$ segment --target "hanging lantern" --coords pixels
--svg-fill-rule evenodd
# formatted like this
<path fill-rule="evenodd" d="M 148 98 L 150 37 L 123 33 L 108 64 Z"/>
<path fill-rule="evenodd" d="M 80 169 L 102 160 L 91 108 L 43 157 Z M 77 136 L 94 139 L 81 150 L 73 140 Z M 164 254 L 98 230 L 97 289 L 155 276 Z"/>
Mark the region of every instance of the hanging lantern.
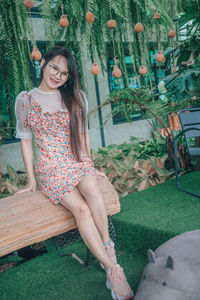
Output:
<path fill-rule="evenodd" d="M 60 18 L 60 22 L 59 22 L 61 27 L 65 28 L 69 26 L 69 21 L 67 17 L 67 15 L 63 14 L 62 15 Z"/>
<path fill-rule="evenodd" d="M 110 20 L 107 22 L 107 26 L 110 28 L 116 28 L 117 25 L 115 20 Z"/>
<path fill-rule="evenodd" d="M 34 46 L 32 50 L 31 57 L 32 59 L 37 61 L 41 59 L 42 58 L 42 54 L 41 53 L 38 49 L 37 46 Z"/>
<path fill-rule="evenodd" d="M 88 23 L 93 23 L 95 18 L 95 17 L 93 13 L 88 11 L 86 14 L 86 19 Z"/>
<path fill-rule="evenodd" d="M 170 38 L 174 38 L 176 35 L 176 31 L 174 30 L 170 30 L 168 33 L 168 37 Z"/>
<path fill-rule="evenodd" d="M 24 2 L 24 6 L 28 9 L 29 9 L 33 8 L 34 4 L 32 0 L 25 0 Z"/>
<path fill-rule="evenodd" d="M 156 55 L 156 60 L 161 63 L 162 62 L 165 60 L 165 56 L 163 54 L 161 50 L 159 50 L 157 56 Z"/>
<path fill-rule="evenodd" d="M 91 73 L 94 75 L 98 75 L 100 73 L 100 69 L 97 63 L 93 63 L 91 69 Z"/>
<path fill-rule="evenodd" d="M 147 72 L 147 68 L 145 67 L 147 66 L 141 65 L 139 69 L 139 72 L 141 75 L 145 75 Z"/>
<path fill-rule="evenodd" d="M 112 72 L 112 76 L 115 78 L 120 78 L 122 74 L 122 73 L 118 66 L 116 65 L 115 65 Z"/>
<path fill-rule="evenodd" d="M 157 10 L 153 18 L 153 20 L 157 20 L 160 19 L 160 16 Z"/>
<path fill-rule="evenodd" d="M 144 28 L 142 24 L 141 23 L 137 23 L 134 27 L 134 31 L 138 33 L 142 32 Z"/>

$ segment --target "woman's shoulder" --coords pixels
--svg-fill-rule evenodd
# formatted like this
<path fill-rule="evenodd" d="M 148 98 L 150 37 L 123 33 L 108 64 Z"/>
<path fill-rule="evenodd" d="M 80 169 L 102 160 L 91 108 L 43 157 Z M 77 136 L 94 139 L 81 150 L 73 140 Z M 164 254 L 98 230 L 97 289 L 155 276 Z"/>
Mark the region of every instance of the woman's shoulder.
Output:
<path fill-rule="evenodd" d="M 34 88 L 29 91 L 22 91 L 17 95 L 16 100 L 17 101 L 21 101 L 30 99 L 30 97 L 31 97 L 34 90 Z"/>

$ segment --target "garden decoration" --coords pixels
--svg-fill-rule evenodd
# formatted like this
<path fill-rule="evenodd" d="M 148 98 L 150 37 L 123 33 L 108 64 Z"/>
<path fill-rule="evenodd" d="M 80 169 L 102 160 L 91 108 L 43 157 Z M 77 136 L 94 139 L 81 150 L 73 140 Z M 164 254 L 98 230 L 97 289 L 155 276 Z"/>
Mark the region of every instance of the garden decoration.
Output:
<path fill-rule="evenodd" d="M 60 21 L 59 22 L 61 27 L 66 28 L 69 26 L 69 21 L 67 17 L 68 16 L 64 14 L 64 9 L 63 2 L 61 2 L 61 8 L 62 14 L 60 18 Z"/>
<path fill-rule="evenodd" d="M 115 20 L 112 19 L 111 8 L 110 4 L 110 0 L 108 2 L 109 7 L 109 11 L 110 19 L 107 23 L 107 25 L 110 29 L 111 31 L 111 35 L 113 47 L 114 57 L 114 65 L 112 73 L 112 76 L 117 79 L 121 77 L 122 73 L 117 64 L 116 55 L 116 51 L 115 47 L 113 31 L 115 27 L 116 29 L 117 24 Z"/>
<path fill-rule="evenodd" d="M 41 53 L 38 49 L 36 45 L 32 47 L 34 48 L 33 49 L 31 54 L 31 58 L 34 60 L 36 60 L 36 61 L 41 59 L 42 58 L 42 54 Z"/>
<path fill-rule="evenodd" d="M 112 76 L 116 78 L 120 78 L 122 74 L 122 73 L 118 66 L 116 65 L 115 65 L 112 72 Z"/>
<path fill-rule="evenodd" d="M 160 18 L 163 25 L 164 35 L 167 35 L 169 30 L 173 28 L 171 10 L 177 15 L 183 10 L 188 9 L 186 14 L 184 14 L 182 23 L 191 24 L 191 30 L 188 36 L 195 48 L 189 48 L 194 49 L 194 62 L 197 56 L 198 42 L 197 36 L 199 25 L 199 4 L 195 1 L 188 0 L 181 8 L 182 0 L 164 1 L 149 0 L 151 1 L 142 0 L 134 1 L 130 0 L 108 1 L 95 0 L 85 1 L 63 1 L 63 6 L 68 12 L 67 17 L 70 21 L 70 25 L 67 30 L 62 30 L 59 24 L 61 0 L 55 0 L 53 6 L 51 0 L 34 1 L 44 21 L 46 36 L 48 42 L 47 47 L 54 44 L 62 38 L 63 43 L 76 53 L 77 62 L 81 78 L 81 83 L 85 91 L 84 70 L 84 59 L 89 51 L 93 63 L 98 62 L 102 69 L 105 69 L 104 63 L 112 58 L 108 49 L 116 53 L 114 55 L 117 59 L 117 63 L 122 73 L 121 77 L 126 88 L 129 84 L 128 73 L 128 67 L 124 60 L 124 55 L 131 56 L 133 72 L 137 76 L 141 65 L 148 67 L 149 82 L 151 89 L 154 85 L 152 74 L 153 65 L 149 65 L 149 56 L 151 37 L 151 30 L 153 23 L 158 24 Z M 0 1 L 1 18 L 7 22 L 2 22 L 1 31 L 2 47 L 0 47 L 1 73 L 1 81 L 0 88 L 5 112 L 2 112 L 10 117 L 8 124 L 14 128 L 15 121 L 14 108 L 15 97 L 21 89 L 30 90 L 32 86 L 32 77 L 29 60 L 30 54 L 28 39 L 30 38 L 34 47 L 32 32 L 30 26 L 31 17 L 27 17 L 27 12 L 24 5 L 24 1 L 16 0 Z M 167 86 L 171 87 L 175 83 L 175 88 L 171 88 L 177 96 L 182 96 L 180 90 L 182 86 L 193 88 L 196 81 L 198 68 L 193 74 L 188 68 L 182 77 L 180 74 L 183 69 L 179 70 Z M 94 13 L 97 17 L 93 23 L 88 24 L 86 17 L 87 12 Z M 180 48 L 180 40 L 174 55 L 178 58 L 178 49 L 185 53 L 184 48 L 188 50 L 188 45 L 183 43 Z M 134 29 L 134 25 L 141 22 L 145 30 L 140 33 L 135 33 Z M 107 20 L 115 20 L 117 24 L 116 28 L 107 28 Z M 148 84 L 141 76 L 140 85 Z M 159 39 L 161 47 L 161 50 L 166 41 Z M 178 84 L 178 78 L 183 83 L 185 77 L 185 84 Z M 115 42 L 115 49 L 112 48 L 113 38 Z M 174 94 L 169 99 L 173 102 Z M 109 8 L 112 13 L 111 18 L 109 14 Z M 187 62 L 187 57 L 182 60 Z M 184 98 L 187 93 L 183 92 Z M 155 14 L 155 7 L 158 12 Z M 112 38 L 112 31 L 115 36 Z M 170 38 L 170 42 L 175 41 Z M 168 62 L 166 58 L 166 67 Z M 179 77 L 175 78 L 178 73 Z M 183 21 L 187 18 L 187 22 Z M 8 103 L 7 107 L 4 103 Z M 1 106 L 0 113 L 2 115 Z"/>
<path fill-rule="evenodd" d="M 156 55 L 156 60 L 161 63 L 162 62 L 165 60 L 165 56 L 163 54 L 161 50 L 159 50 L 157 56 Z"/>
<path fill-rule="evenodd" d="M 117 24 L 115 20 L 110 20 L 107 22 L 107 26 L 110 28 L 116 28 Z"/>
<path fill-rule="evenodd" d="M 200 288 L 199 282 L 200 274 L 200 230 L 193 230 L 195 231 L 186 232 L 174 237 L 163 244 L 153 252 L 152 250 L 148 250 L 148 263 L 143 271 L 142 278 L 135 296 L 133 300 L 190 300 L 199 300 Z"/>
<path fill-rule="evenodd" d="M 87 22 L 92 24 L 94 21 L 95 17 L 93 13 L 89 11 L 86 13 L 86 18 Z"/>
<path fill-rule="evenodd" d="M 153 20 L 159 20 L 160 18 L 160 16 L 157 10 L 153 18 Z"/>
<path fill-rule="evenodd" d="M 170 30 L 168 33 L 168 37 L 170 38 L 174 38 L 176 35 L 176 31 L 174 30 Z"/>
<path fill-rule="evenodd" d="M 36 60 L 37 61 L 41 59 L 42 58 L 42 54 L 41 53 L 38 49 L 36 43 L 36 41 L 34 35 L 33 26 L 30 10 L 33 6 L 31 3 L 33 1 L 27 0 L 27 2 L 25 0 L 24 4 L 27 9 L 28 9 L 28 13 L 30 17 L 29 20 L 30 18 L 31 32 L 33 43 L 33 48 L 31 54 L 31 56 L 32 60 Z M 25 1 L 26 2 L 26 6 L 25 3 Z"/>
<path fill-rule="evenodd" d="M 111 29 L 107 28 L 107 20 L 112 19 L 118 23 L 114 31 L 115 49 L 118 65 L 122 73 L 122 79 L 126 86 L 128 86 L 128 77 L 127 66 L 124 61 L 124 42 L 127 42 L 126 46 L 127 55 L 131 56 L 133 70 L 137 77 L 139 72 L 139 68 L 141 64 L 139 47 L 138 34 L 134 34 L 134 25 L 140 20 L 144 27 L 151 28 L 154 19 L 150 17 L 156 7 L 163 16 L 162 20 L 166 28 L 166 35 L 171 23 L 169 11 L 171 6 L 171 2 L 151 0 L 150 1 L 142 0 L 135 1 L 129 0 L 110 1 L 110 5 L 112 13 L 112 18 L 110 18 L 109 13 L 108 0 L 103 1 L 99 0 L 81 1 L 63 1 L 63 6 L 70 24 L 65 31 L 60 25 L 59 22 L 61 14 L 61 0 L 56 0 L 52 2 L 51 0 L 45 0 L 41 1 L 32 1 L 44 21 L 47 44 L 47 48 L 53 45 L 62 38 L 63 43 L 73 51 L 75 52 L 83 89 L 85 90 L 84 69 L 84 58 L 89 51 L 91 57 L 95 57 L 95 62 L 98 62 L 102 69 L 105 69 L 104 63 L 111 58 L 107 45 L 112 43 Z M 30 67 L 30 51 L 28 39 L 30 39 L 34 47 L 32 32 L 30 27 L 31 23 L 30 13 L 27 18 L 27 12 L 24 5 L 24 1 L 18 0 L 12 0 L 8 1 L 0 1 L 0 9 L 2 19 L 7 21 L 1 24 L 1 33 L 2 47 L 0 47 L 1 73 L 2 74 L 0 87 L 2 98 L 4 110 L 2 111 L 0 106 L 0 115 L 4 114 L 8 115 L 9 120 L 8 124 L 12 124 L 13 129 L 15 126 L 14 103 L 16 95 L 22 90 L 30 90 L 32 86 L 32 73 Z M 152 66 L 149 65 L 149 57 L 150 43 L 147 42 L 151 35 L 145 33 L 142 38 L 143 65 L 148 65 L 149 75 L 151 77 Z M 87 11 L 93 13 L 98 16 L 89 28 L 86 18 Z M 173 4 L 176 10 L 182 0 L 174 0 Z M 138 3 L 138 20 L 135 14 L 136 8 L 136 3 Z M 151 13 L 149 15 L 145 13 L 143 8 Z M 8 107 L 4 104 L 9 102 Z M 11 83 L 11 78 L 15 77 Z M 152 77 L 150 83 L 152 86 Z"/>
<path fill-rule="evenodd" d="M 25 0 L 24 2 L 24 6 L 28 9 L 29 9 L 33 8 L 34 4 L 32 0 Z"/>
<path fill-rule="evenodd" d="M 91 55 L 91 61 L 92 59 L 93 63 L 91 67 L 91 73 L 96 76 L 100 73 L 100 68 L 97 62 L 96 61 L 95 57 L 92 57 Z M 89 11 L 86 14 L 86 20 L 90 25 L 91 26 L 90 30 L 92 29 L 92 25 L 94 21 L 95 17 L 93 13 Z M 93 39 L 91 35 L 91 40 L 92 46 L 94 42 L 93 43 Z M 88 2 L 87 5 L 88 7 Z"/>
<path fill-rule="evenodd" d="M 97 63 L 93 63 L 91 69 L 91 73 L 94 75 L 98 75 L 100 73 L 100 69 L 98 64 Z"/>
<path fill-rule="evenodd" d="M 141 33 L 144 29 L 143 25 L 141 23 L 137 23 L 134 27 L 134 31 L 137 33 Z"/>
<path fill-rule="evenodd" d="M 158 44 L 158 53 L 156 57 L 156 60 L 160 63 L 164 61 L 165 60 L 165 56 L 164 55 L 160 49 L 160 28 L 158 22 L 159 19 L 160 21 L 160 16 L 158 12 L 156 10 L 155 16 L 154 14 L 153 20 L 157 21 L 156 22 L 156 30 L 157 34 L 156 36 Z"/>
<path fill-rule="evenodd" d="M 61 27 L 65 28 L 69 26 L 69 21 L 67 17 L 67 15 L 63 14 L 62 16 L 61 14 L 60 21 L 59 22 Z"/>
<path fill-rule="evenodd" d="M 139 69 L 139 72 L 141 75 L 145 75 L 147 72 L 147 68 L 145 67 L 147 66 L 141 65 Z"/>

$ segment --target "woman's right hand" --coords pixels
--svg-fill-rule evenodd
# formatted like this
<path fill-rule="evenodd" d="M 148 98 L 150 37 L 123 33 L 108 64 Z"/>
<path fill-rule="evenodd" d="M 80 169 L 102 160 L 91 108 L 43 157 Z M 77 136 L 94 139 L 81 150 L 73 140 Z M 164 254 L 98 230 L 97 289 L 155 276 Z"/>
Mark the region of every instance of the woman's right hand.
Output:
<path fill-rule="evenodd" d="M 35 178 L 34 179 L 28 180 L 28 182 L 25 187 L 25 188 L 20 190 L 13 194 L 15 195 L 30 191 L 31 191 L 35 192 L 37 187 L 37 182 Z"/>

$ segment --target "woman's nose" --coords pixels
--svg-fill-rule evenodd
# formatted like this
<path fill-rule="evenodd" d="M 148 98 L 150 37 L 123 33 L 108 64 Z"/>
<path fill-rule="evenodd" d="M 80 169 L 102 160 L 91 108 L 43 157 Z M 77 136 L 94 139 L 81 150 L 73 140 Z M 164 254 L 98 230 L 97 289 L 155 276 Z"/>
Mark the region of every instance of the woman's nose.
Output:
<path fill-rule="evenodd" d="M 55 77 L 58 79 L 60 79 L 61 75 L 59 71 L 56 75 L 55 73 Z"/>

